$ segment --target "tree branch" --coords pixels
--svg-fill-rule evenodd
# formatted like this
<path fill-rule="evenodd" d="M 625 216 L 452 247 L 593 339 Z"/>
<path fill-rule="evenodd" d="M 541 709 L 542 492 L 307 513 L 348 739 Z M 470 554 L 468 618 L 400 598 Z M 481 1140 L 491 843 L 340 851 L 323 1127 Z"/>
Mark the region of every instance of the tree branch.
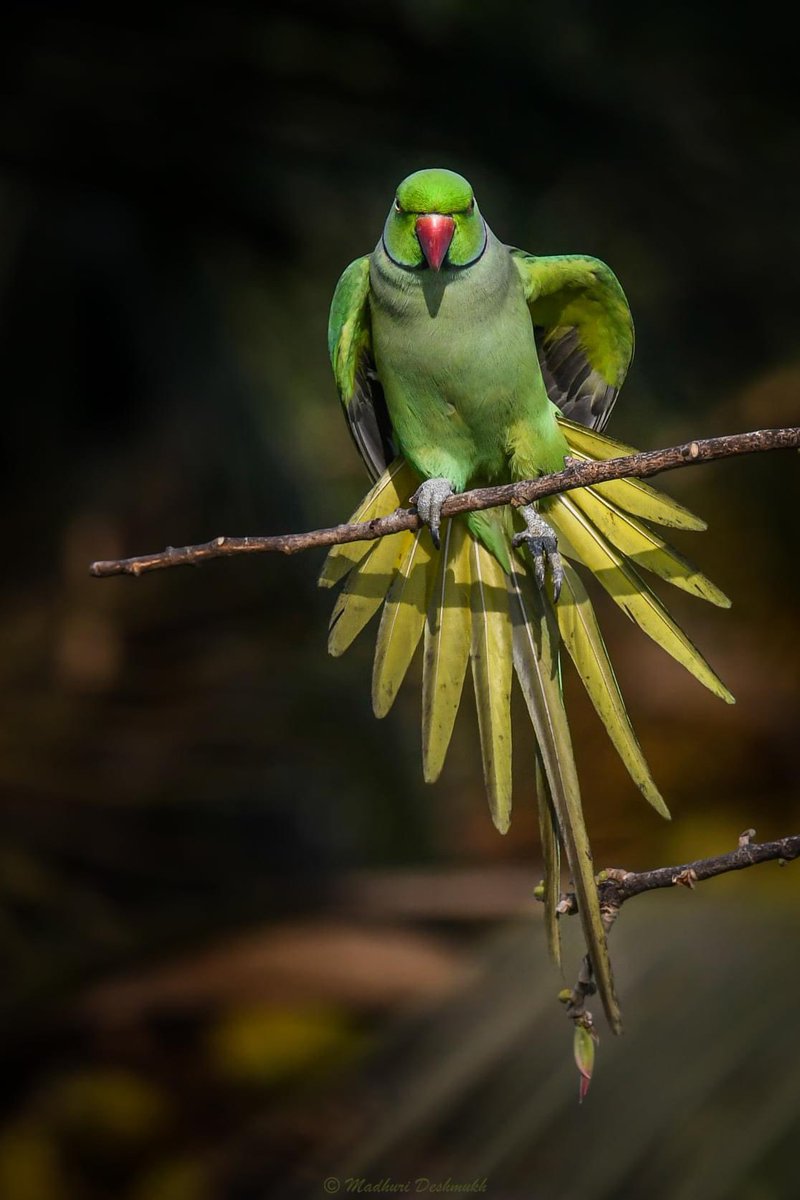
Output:
<path fill-rule="evenodd" d="M 567 458 L 564 470 L 532 480 L 472 490 L 452 497 L 443 506 L 442 515 L 446 517 L 508 504 L 518 506 L 579 487 L 630 477 L 644 479 L 670 470 L 736 456 L 779 449 L 800 448 L 800 427 L 756 431 L 693 441 L 669 448 L 644 452 L 601 461 L 580 461 Z M 197 565 L 211 559 L 266 552 L 293 554 L 315 547 L 376 539 L 396 532 L 419 529 L 421 522 L 415 511 L 399 509 L 388 516 L 365 523 L 344 524 L 311 532 L 258 537 L 218 537 L 208 542 L 130 558 L 93 562 L 89 569 L 92 576 L 101 577 L 126 574 L 137 576 L 155 570 L 182 565 Z"/>
<path fill-rule="evenodd" d="M 737 849 L 721 855 L 675 866 L 659 868 L 642 872 L 630 872 L 614 868 L 604 870 L 596 877 L 602 918 L 607 934 L 613 925 L 623 904 L 635 896 L 657 889 L 681 885 L 693 889 L 698 882 L 769 861 L 777 861 L 782 864 L 800 857 L 800 835 L 792 835 L 773 841 L 759 844 L 751 842 L 756 830 L 748 829 L 739 836 Z M 576 1025 L 576 1045 L 583 1036 L 583 1030 L 596 1040 L 591 1012 L 586 1009 L 586 1001 L 596 991 L 591 960 L 588 954 L 583 957 L 576 985 L 560 992 L 559 998 L 566 1006 L 567 1015 Z M 566 893 L 557 907 L 560 914 L 569 915 L 577 913 L 577 901 L 574 893 Z M 588 1068 L 582 1069 L 581 1096 L 585 1095 L 591 1075 L 591 1050 Z"/>
<path fill-rule="evenodd" d="M 635 896 L 648 891 L 682 884 L 691 888 L 697 883 L 732 871 L 742 870 L 763 862 L 776 860 L 787 862 L 800 857 L 800 835 L 792 835 L 774 841 L 757 844 L 751 841 L 755 831 L 748 830 L 740 836 L 738 848 L 725 854 L 673 867 L 659 868 L 642 872 L 628 872 L 612 869 L 601 872 L 598 882 L 601 906 L 618 910 L 623 903 Z"/>

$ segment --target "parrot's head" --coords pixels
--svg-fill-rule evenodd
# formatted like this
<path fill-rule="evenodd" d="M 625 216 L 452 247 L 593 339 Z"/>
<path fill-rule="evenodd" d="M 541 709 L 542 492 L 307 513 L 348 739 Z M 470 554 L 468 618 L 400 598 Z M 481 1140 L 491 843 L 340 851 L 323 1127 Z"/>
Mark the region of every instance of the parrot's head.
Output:
<path fill-rule="evenodd" d="M 407 177 L 399 186 L 384 227 L 383 246 L 390 258 L 399 266 L 439 271 L 443 265 L 455 268 L 466 267 L 480 258 L 486 246 L 487 232 L 470 184 L 460 175 L 445 169 L 423 169 Z"/>

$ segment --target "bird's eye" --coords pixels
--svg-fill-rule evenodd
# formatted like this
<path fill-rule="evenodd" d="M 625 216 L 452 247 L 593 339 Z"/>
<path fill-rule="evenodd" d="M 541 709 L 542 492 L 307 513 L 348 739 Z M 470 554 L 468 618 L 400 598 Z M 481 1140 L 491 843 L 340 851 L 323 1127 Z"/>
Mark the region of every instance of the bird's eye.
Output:
<path fill-rule="evenodd" d="M 394 207 L 396 212 L 400 213 L 404 212 L 403 211 L 402 207 L 398 199 L 395 199 Z"/>
<path fill-rule="evenodd" d="M 472 215 L 475 205 L 474 196 L 467 207 L 466 211 L 467 215 Z"/>

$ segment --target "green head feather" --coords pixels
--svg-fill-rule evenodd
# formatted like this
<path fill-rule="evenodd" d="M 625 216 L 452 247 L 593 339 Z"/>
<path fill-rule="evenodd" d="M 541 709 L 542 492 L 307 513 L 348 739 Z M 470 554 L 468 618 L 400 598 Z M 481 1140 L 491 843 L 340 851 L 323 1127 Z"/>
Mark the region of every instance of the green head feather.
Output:
<path fill-rule="evenodd" d="M 383 231 L 383 244 L 386 251 L 396 264 L 410 268 L 418 268 L 425 265 L 425 259 L 416 234 L 416 221 L 420 215 L 437 214 L 451 216 L 456 225 L 444 266 L 457 267 L 468 266 L 480 257 L 486 246 L 486 227 L 475 200 L 471 185 L 464 177 L 452 171 L 434 168 L 421 170 L 407 177 L 399 186 Z"/>

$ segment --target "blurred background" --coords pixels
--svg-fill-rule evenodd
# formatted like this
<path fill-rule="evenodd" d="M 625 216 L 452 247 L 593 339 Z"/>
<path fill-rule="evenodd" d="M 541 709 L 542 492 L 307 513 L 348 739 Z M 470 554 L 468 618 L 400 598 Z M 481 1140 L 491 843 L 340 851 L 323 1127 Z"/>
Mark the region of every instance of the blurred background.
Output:
<path fill-rule="evenodd" d="M 440 0 L 171 4 L 157 19 L 138 7 L 38 2 L 10 5 L 0 49 L 0 369 L 8 452 L 2 478 L 5 557 L 0 590 L 0 922 L 2 1085 L 1 1200 L 248 1200 L 322 1196 L 348 1180 L 484 1184 L 490 1200 L 655 1196 L 772 1198 L 794 1195 L 800 1085 L 796 1017 L 799 868 L 770 865 L 684 891 L 641 898 L 624 910 L 611 941 L 628 1033 L 602 1039 L 591 1094 L 579 1110 L 569 1024 L 554 999 L 563 982 L 548 962 L 532 889 L 541 874 L 527 733 L 519 719 L 515 821 L 503 840 L 488 820 L 469 697 L 441 783 L 421 783 L 418 684 L 411 680 L 382 724 L 369 711 L 370 632 L 339 662 L 325 655 L 329 594 L 315 590 L 321 554 L 228 561 L 135 579 L 90 580 L 88 562 L 231 534 L 282 532 L 336 523 L 352 512 L 368 483 L 340 413 L 325 353 L 326 310 L 340 270 L 374 245 L 397 182 L 414 168 L 442 164 L 467 174 L 498 237 L 537 253 L 594 253 L 618 272 L 637 320 L 638 354 L 608 432 L 643 448 L 799 419 L 796 61 L 770 14 L 714 5 Z M 764 840 L 798 830 L 797 456 L 782 453 L 666 476 L 665 487 L 707 518 L 710 532 L 680 542 L 734 600 L 729 614 L 675 597 L 674 608 L 739 700 L 722 706 L 601 601 L 601 614 L 633 719 L 675 819 L 667 826 L 640 801 L 573 678 L 566 679 L 596 865 L 644 869 L 725 851 L 748 825 Z M 578 937 L 570 929 L 567 979 L 574 976 Z"/>

